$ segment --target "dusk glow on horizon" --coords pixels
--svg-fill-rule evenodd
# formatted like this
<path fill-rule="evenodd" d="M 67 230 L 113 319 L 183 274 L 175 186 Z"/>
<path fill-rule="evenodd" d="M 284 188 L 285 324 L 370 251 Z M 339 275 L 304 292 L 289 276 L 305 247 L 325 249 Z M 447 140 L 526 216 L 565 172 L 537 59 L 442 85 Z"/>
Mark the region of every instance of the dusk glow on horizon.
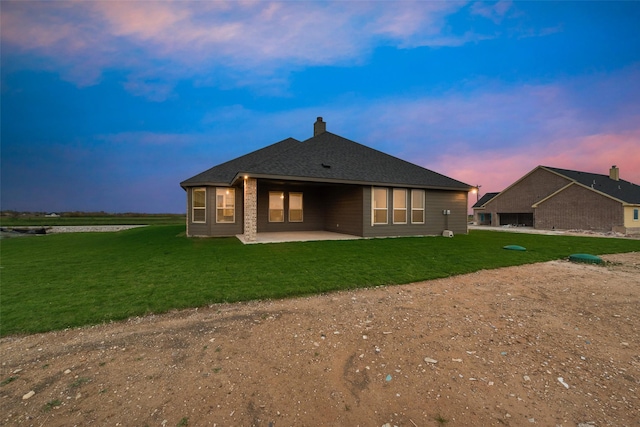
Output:
<path fill-rule="evenodd" d="M 619 166 L 620 178 L 640 185 L 640 2 L 545 2 L 345 1 L 335 2 L 197 1 L 199 2 L 83 1 L 1 1 L 1 209 L 6 210 L 59 212 L 80 211 L 184 213 L 187 197 L 178 183 L 213 166 L 292 136 L 301 141 L 311 138 L 316 117 L 323 116 L 328 131 L 475 186 L 481 184 L 480 195 L 500 191 L 539 165 L 608 175 L 611 165 Z"/>

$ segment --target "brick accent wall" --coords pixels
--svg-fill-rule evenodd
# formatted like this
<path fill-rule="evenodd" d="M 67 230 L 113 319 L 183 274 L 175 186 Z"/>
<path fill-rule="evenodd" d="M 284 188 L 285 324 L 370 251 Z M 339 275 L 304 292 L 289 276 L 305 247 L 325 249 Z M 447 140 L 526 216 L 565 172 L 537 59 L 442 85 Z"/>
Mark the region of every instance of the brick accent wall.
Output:
<path fill-rule="evenodd" d="M 579 185 L 574 184 L 539 205 L 535 212 L 535 227 L 542 229 L 575 229 L 601 231 L 612 231 L 614 227 L 624 226 L 624 213 L 621 203 Z"/>
<path fill-rule="evenodd" d="M 244 180 L 244 236 L 246 241 L 255 241 L 257 232 L 257 179 L 249 178 Z"/>

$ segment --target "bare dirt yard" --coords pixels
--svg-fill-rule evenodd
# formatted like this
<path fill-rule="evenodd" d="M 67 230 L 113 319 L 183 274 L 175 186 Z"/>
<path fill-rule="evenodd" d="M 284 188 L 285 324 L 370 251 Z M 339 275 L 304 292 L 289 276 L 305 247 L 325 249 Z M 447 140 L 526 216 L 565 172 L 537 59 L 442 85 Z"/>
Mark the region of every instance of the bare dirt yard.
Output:
<path fill-rule="evenodd" d="M 87 425 L 112 426 L 466 426 L 640 426 L 640 252 L 602 257 L 609 262 L 602 266 L 557 261 L 488 271 L 408 285 L 383 287 L 295 299 L 222 305 L 133 319 L 124 322 L 30 336 L 6 337 L 0 341 L 1 368 L 0 417 L 1 425 L 58 426 Z"/>

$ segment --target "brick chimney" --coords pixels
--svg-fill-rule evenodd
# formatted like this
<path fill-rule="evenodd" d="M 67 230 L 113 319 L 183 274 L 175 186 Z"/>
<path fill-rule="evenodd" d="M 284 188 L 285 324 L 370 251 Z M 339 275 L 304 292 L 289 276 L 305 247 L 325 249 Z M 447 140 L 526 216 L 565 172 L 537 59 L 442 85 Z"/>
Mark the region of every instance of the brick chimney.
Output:
<path fill-rule="evenodd" d="M 613 165 L 610 170 L 610 171 L 609 175 L 610 179 L 617 181 L 619 180 L 619 168 L 615 165 Z"/>
<path fill-rule="evenodd" d="M 317 121 L 314 124 L 314 136 L 321 134 L 326 132 L 326 122 L 323 122 L 323 118 L 321 117 L 317 117 Z"/>

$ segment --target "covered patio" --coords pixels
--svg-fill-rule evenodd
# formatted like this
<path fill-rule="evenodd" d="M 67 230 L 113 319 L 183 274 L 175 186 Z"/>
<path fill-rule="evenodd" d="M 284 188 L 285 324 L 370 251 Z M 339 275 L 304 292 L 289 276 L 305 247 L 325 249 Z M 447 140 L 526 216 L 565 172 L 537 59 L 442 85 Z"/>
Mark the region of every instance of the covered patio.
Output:
<path fill-rule="evenodd" d="M 326 231 L 293 231 L 291 232 L 260 232 L 255 234 L 255 240 L 247 240 L 245 234 L 239 234 L 235 236 L 244 244 L 274 243 L 295 242 L 320 241 L 337 240 L 352 240 L 361 239 L 363 237 Z"/>

